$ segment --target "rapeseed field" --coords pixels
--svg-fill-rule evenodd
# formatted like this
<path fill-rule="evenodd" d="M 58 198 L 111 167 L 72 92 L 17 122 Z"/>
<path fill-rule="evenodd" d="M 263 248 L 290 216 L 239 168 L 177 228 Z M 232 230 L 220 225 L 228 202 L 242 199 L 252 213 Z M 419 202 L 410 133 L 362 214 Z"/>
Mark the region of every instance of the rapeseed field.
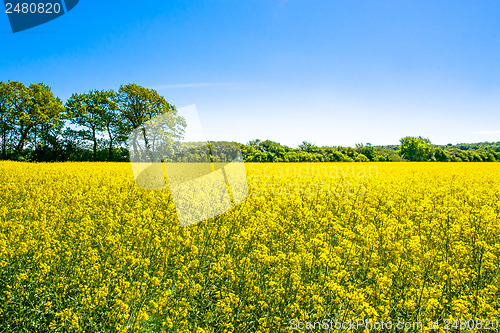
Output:
<path fill-rule="evenodd" d="M 169 190 L 146 190 L 135 185 L 130 163 L 67 163 L 45 164 L 0 162 L 0 332 L 291 332 L 300 327 L 307 331 L 368 331 L 367 326 L 337 326 L 333 323 L 372 322 L 422 322 L 424 327 L 406 327 L 406 331 L 428 330 L 427 322 L 439 322 L 440 332 L 448 322 L 450 329 L 477 329 L 498 327 L 500 309 L 500 163 L 293 163 L 247 164 L 248 197 L 234 209 L 211 219 L 185 227 L 180 226 Z"/>

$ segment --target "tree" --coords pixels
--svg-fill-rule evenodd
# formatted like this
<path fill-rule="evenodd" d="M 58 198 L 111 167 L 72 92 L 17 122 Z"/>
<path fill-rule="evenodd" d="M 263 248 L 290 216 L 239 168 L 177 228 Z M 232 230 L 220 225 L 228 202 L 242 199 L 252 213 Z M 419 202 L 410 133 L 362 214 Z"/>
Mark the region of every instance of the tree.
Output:
<path fill-rule="evenodd" d="M 73 94 L 66 103 L 67 117 L 75 124 L 82 128 L 78 132 L 83 139 L 92 142 L 92 148 L 94 159 L 96 158 L 99 137 L 102 131 L 106 131 L 109 139 L 109 158 L 111 159 L 113 141 L 119 131 L 116 128 L 119 124 L 116 113 L 116 95 L 114 91 L 103 91 L 93 90 L 88 93 L 80 94 Z"/>
<path fill-rule="evenodd" d="M 118 107 L 123 118 L 124 129 L 133 134 L 131 140 L 132 140 L 133 152 L 139 157 L 139 148 L 149 156 L 155 146 L 164 148 L 171 143 L 171 138 L 179 138 L 182 134 L 186 125 L 185 120 L 181 117 L 177 116 L 177 112 L 174 106 L 167 102 L 156 90 L 150 89 L 134 84 L 129 84 L 120 86 L 117 97 Z M 155 121 L 146 125 L 146 123 L 154 118 Z M 140 148 L 140 141 L 145 145 Z M 142 133 L 139 139 L 139 133 Z"/>
<path fill-rule="evenodd" d="M 53 147 L 57 138 L 56 138 L 63 126 L 62 118 L 61 117 L 64 112 L 64 107 L 62 102 L 59 98 L 54 96 L 49 87 L 42 84 L 29 85 L 33 95 L 32 102 L 36 114 L 35 119 L 37 122 L 33 129 L 33 147 L 36 149 L 39 145 L 38 138 L 42 139 L 40 143 L 44 148 L 50 145 Z"/>
<path fill-rule="evenodd" d="M 114 143 L 117 141 L 121 142 L 125 142 L 127 133 L 121 117 L 118 111 L 117 104 L 116 93 L 111 90 L 110 91 L 101 93 L 107 102 L 106 106 L 103 110 L 102 117 L 102 124 L 107 134 L 108 138 L 108 160 L 111 160 L 112 158 Z"/>
<path fill-rule="evenodd" d="M 26 121 L 24 119 L 28 117 L 25 114 L 28 107 L 28 96 L 29 94 L 28 89 L 23 83 L 15 81 L 9 81 L 6 88 L 7 94 L 7 104 L 10 109 L 10 114 L 13 119 L 14 131 L 10 138 L 11 144 L 14 145 L 14 140 L 19 140 L 21 134 L 25 132 L 25 126 Z M 18 147 L 20 146 L 21 142 L 19 141 L 15 146 L 17 151 L 19 151 Z"/>
<path fill-rule="evenodd" d="M 12 110 L 9 103 L 10 89 L 9 84 L 2 81 L 0 84 L 0 132 L 2 149 L 2 157 L 4 160 L 7 156 L 7 144 L 8 146 L 7 138 L 13 128 Z"/>
<path fill-rule="evenodd" d="M 310 152 L 312 147 L 313 147 L 313 144 L 308 142 L 309 141 L 303 141 L 298 147 L 301 151 Z"/>
<path fill-rule="evenodd" d="M 14 119 L 14 125 L 17 132 L 17 141 L 16 150 L 18 153 L 24 150 L 25 144 L 30 134 L 34 134 L 34 145 L 36 145 L 37 132 L 41 129 L 48 131 L 52 128 L 60 125 L 60 116 L 64 109 L 61 100 L 53 95 L 50 88 L 42 83 L 38 84 L 32 84 L 27 88 L 23 83 L 15 81 L 9 81 L 9 90 L 8 102 L 10 105 Z"/>
<path fill-rule="evenodd" d="M 260 139 L 254 139 L 256 140 L 252 140 L 248 142 L 248 146 L 252 147 L 256 149 L 259 149 L 261 141 Z"/>
<path fill-rule="evenodd" d="M 429 161 L 431 157 L 431 150 L 432 146 L 430 140 L 421 136 L 417 137 L 412 137 L 408 136 L 401 139 L 400 142 L 401 143 L 399 153 L 404 159 L 411 161 Z"/>
<path fill-rule="evenodd" d="M 431 152 L 431 153 L 434 157 L 434 160 L 440 162 L 446 162 L 450 160 L 450 158 L 446 152 L 442 149 L 438 147 L 435 147 Z"/>
<path fill-rule="evenodd" d="M 360 144 L 356 144 L 356 148 L 357 152 L 367 157 L 370 161 L 374 161 L 376 156 L 375 149 L 370 143 L 368 143 L 365 145 L 364 146 L 361 142 Z"/>

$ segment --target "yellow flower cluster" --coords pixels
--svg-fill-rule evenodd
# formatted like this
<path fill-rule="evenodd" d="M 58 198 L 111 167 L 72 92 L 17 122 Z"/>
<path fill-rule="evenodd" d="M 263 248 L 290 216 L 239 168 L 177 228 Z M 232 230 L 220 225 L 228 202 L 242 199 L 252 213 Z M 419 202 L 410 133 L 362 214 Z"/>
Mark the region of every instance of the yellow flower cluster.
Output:
<path fill-rule="evenodd" d="M 0 331 L 121 332 L 291 332 L 291 320 L 314 323 L 326 319 L 342 322 L 352 320 L 408 322 L 498 319 L 500 312 L 500 163 L 391 163 L 247 164 L 249 196 L 234 209 L 212 219 L 186 227 L 180 227 L 169 190 L 149 190 L 136 187 L 129 163 L 80 163 L 34 164 L 0 161 Z"/>

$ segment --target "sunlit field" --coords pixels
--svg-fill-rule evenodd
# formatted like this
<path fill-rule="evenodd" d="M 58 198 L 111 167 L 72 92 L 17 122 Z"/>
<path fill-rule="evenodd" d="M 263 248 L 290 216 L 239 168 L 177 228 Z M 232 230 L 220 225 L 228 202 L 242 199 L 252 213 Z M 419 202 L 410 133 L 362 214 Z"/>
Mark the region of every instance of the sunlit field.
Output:
<path fill-rule="evenodd" d="M 389 163 L 247 164 L 249 194 L 246 199 L 234 209 L 215 218 L 181 228 L 168 190 L 146 190 L 136 186 L 129 163 L 79 163 L 35 164 L 0 161 L 0 332 L 159 332 L 288 332 L 300 327 L 322 323 L 324 331 L 348 322 L 421 322 L 426 330 L 429 321 L 439 320 L 440 329 L 448 322 L 449 329 L 496 328 L 500 312 L 500 163 Z M 356 326 L 354 330 L 363 331 L 367 326 Z M 408 331 L 422 330 L 414 325 Z"/>

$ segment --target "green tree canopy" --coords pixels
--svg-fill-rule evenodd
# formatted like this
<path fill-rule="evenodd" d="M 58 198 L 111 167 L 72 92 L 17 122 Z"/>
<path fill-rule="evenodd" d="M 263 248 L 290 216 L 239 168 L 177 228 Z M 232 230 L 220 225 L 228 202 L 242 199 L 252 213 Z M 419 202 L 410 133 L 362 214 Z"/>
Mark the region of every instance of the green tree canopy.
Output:
<path fill-rule="evenodd" d="M 81 128 L 77 131 L 83 140 L 87 140 L 92 142 L 94 159 L 96 156 L 99 136 L 101 132 L 106 131 L 110 142 L 109 150 L 111 155 L 112 145 L 114 140 L 119 130 L 117 129 L 119 126 L 115 116 L 116 104 L 116 95 L 114 91 L 104 91 L 93 90 L 88 93 L 80 94 L 73 94 L 66 103 L 66 108 L 67 116 L 72 122 Z"/>
<path fill-rule="evenodd" d="M 431 157 L 431 150 L 432 146 L 430 140 L 426 138 L 420 137 L 414 137 L 408 136 L 401 139 L 400 142 L 401 143 L 399 153 L 403 158 L 412 161 L 429 161 Z"/>
<path fill-rule="evenodd" d="M 7 103 L 10 109 L 10 113 L 13 117 L 17 140 L 16 149 L 19 152 L 23 150 L 26 142 L 31 134 L 33 134 L 33 143 L 36 145 L 37 132 L 41 131 L 47 133 L 52 129 L 61 125 L 60 116 L 64 109 L 61 100 L 53 95 L 50 88 L 42 83 L 36 84 L 32 84 L 27 88 L 23 83 L 15 81 L 9 81 L 7 85 L 8 96 Z"/>
<path fill-rule="evenodd" d="M 144 152 L 148 155 L 155 150 L 155 146 L 162 150 L 162 154 L 166 154 L 172 144 L 172 139 L 181 137 L 186 126 L 185 120 L 181 117 L 177 116 L 177 112 L 176 108 L 165 100 L 156 90 L 143 87 L 136 84 L 129 84 L 120 86 L 117 98 L 120 111 L 124 121 L 124 127 L 127 131 L 132 133 L 131 144 L 136 157 L 140 156 L 140 151 Z"/>

